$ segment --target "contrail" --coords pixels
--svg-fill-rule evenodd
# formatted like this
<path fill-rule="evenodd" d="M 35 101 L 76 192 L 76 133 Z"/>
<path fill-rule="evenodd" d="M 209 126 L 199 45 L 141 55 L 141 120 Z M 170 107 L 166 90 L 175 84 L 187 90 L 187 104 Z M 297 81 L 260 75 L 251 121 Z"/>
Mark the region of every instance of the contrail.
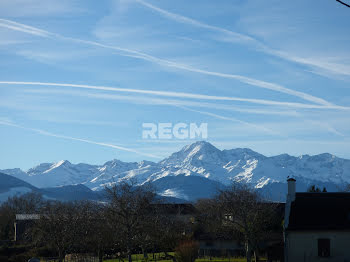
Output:
<path fill-rule="evenodd" d="M 226 101 L 235 101 L 252 103 L 257 104 L 277 106 L 283 106 L 296 108 L 315 109 L 328 109 L 349 110 L 350 108 L 341 106 L 333 105 L 321 105 L 307 104 L 291 102 L 282 102 L 269 100 L 244 98 L 223 96 L 216 96 L 193 93 L 163 91 L 147 90 L 139 89 L 121 88 L 106 86 L 87 85 L 79 84 L 59 83 L 37 82 L 6 81 L 0 81 L 0 84 L 7 85 L 20 85 L 43 86 L 68 87 L 87 89 L 99 90 L 117 92 L 132 93 L 152 95 L 166 97 L 188 98 L 189 99 L 203 100 Z"/>
<path fill-rule="evenodd" d="M 234 106 L 223 104 L 205 102 L 199 101 L 187 100 L 171 99 L 157 98 L 141 96 L 119 95 L 88 93 L 76 91 L 55 90 L 32 89 L 24 91 L 29 93 L 50 94 L 70 95 L 91 98 L 111 100 L 127 101 L 133 103 L 153 105 L 180 105 L 185 106 L 207 108 L 214 109 L 218 109 L 228 111 L 235 111 L 245 113 L 257 114 L 278 115 L 295 116 L 293 117 L 299 116 L 299 113 L 294 110 L 293 111 L 276 109 L 277 110 L 269 110 L 258 108 L 246 108 L 239 106 Z"/>
<path fill-rule="evenodd" d="M 266 133 L 281 136 L 286 136 L 279 132 L 261 125 L 251 123 L 236 118 L 228 117 L 210 112 L 192 109 L 194 107 L 236 111 L 241 112 L 259 114 L 270 114 L 285 115 L 297 117 L 301 117 L 296 112 L 282 111 L 270 111 L 254 109 L 247 109 L 239 107 L 234 107 L 227 105 L 223 105 L 215 103 L 199 102 L 187 100 L 172 100 L 160 98 L 139 97 L 123 95 L 118 95 L 89 93 L 74 91 L 52 90 L 42 90 L 39 89 L 35 90 L 28 90 L 29 93 L 41 93 L 71 95 L 80 96 L 90 98 L 113 100 L 126 101 L 134 103 L 140 103 L 150 105 L 162 105 L 173 106 L 187 111 L 194 112 L 222 120 L 240 123 L 251 127 L 257 130 L 260 130 Z M 334 134 L 345 137 L 344 135 L 328 124 L 315 121 L 309 119 L 308 122 L 316 124 Z"/>
<path fill-rule="evenodd" d="M 135 0 L 135 1 L 148 8 L 155 11 L 168 18 L 176 21 L 181 23 L 188 24 L 198 27 L 215 31 L 222 33 L 227 34 L 234 37 L 238 40 L 240 41 L 253 42 L 257 45 L 261 45 L 260 44 L 257 40 L 250 36 L 242 34 L 229 30 L 216 26 L 215 26 L 201 22 L 197 20 L 187 17 L 174 13 L 168 11 L 151 4 L 142 0 Z"/>
<path fill-rule="evenodd" d="M 197 68 L 160 58 L 141 52 L 116 46 L 107 45 L 92 41 L 83 40 L 75 38 L 67 37 L 40 29 L 22 24 L 6 19 L 0 19 L 0 26 L 19 31 L 43 37 L 60 39 L 90 45 L 122 52 L 123 53 L 118 55 L 124 55 L 140 59 L 158 64 L 158 65 L 176 68 L 182 70 L 207 75 L 236 80 L 249 85 L 278 92 L 287 94 L 304 99 L 304 100 L 323 105 L 331 105 L 333 104 L 321 98 L 302 92 L 290 89 L 278 84 L 268 82 L 236 74 L 230 74 L 212 71 L 205 70 Z"/>
<path fill-rule="evenodd" d="M 86 139 L 67 136 L 53 133 L 45 131 L 45 130 L 30 128 L 26 127 L 10 122 L 0 121 L 0 125 L 3 125 L 10 126 L 22 129 L 31 131 L 42 135 L 59 138 L 69 140 L 77 141 L 96 145 L 112 148 L 119 150 L 138 154 L 139 155 L 155 158 L 160 159 L 162 157 L 151 154 L 140 152 L 140 151 L 124 147 L 108 143 L 98 142 Z"/>
<path fill-rule="evenodd" d="M 171 12 L 149 3 L 142 0 L 134 0 L 144 6 L 150 9 L 171 20 L 181 23 L 193 26 L 210 30 L 215 32 L 222 33 L 230 37 L 234 37 L 234 40 L 249 43 L 256 48 L 255 49 L 259 51 L 291 62 L 321 69 L 333 73 L 344 75 L 350 75 L 349 66 L 340 64 L 315 59 L 295 56 L 282 51 L 271 48 L 267 46 L 260 41 L 248 35 L 243 34 L 232 31 L 221 27 L 215 26 L 208 24 L 202 22 L 179 14 Z M 214 38 L 216 41 L 227 42 L 227 40 L 217 39 L 219 38 Z"/>
<path fill-rule="evenodd" d="M 12 21 L 11 20 L 3 19 L 0 18 L 0 26 L 17 31 L 19 31 L 35 35 L 43 37 L 49 37 L 55 35 L 47 31 L 43 30 L 33 27 L 23 24 Z"/>
<path fill-rule="evenodd" d="M 243 121 L 235 118 L 229 117 L 224 116 L 209 112 L 192 109 L 187 107 L 174 105 L 175 106 L 179 108 L 181 108 L 187 111 L 190 111 L 213 117 L 219 119 L 226 120 L 234 122 L 237 122 L 251 127 L 255 129 L 258 129 L 270 134 L 282 136 L 281 134 L 274 131 L 268 128 L 258 125 Z"/>

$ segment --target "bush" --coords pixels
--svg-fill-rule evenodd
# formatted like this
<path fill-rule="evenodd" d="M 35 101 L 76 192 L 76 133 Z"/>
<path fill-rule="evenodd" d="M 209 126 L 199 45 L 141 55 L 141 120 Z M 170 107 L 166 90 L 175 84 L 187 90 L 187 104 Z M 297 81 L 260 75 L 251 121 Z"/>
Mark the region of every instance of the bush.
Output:
<path fill-rule="evenodd" d="M 19 255 L 15 255 L 8 258 L 8 262 L 16 262 L 27 261 L 32 257 L 27 254 L 17 254 Z"/>
<path fill-rule="evenodd" d="M 0 261 L 3 262 L 17 262 L 26 261 L 32 257 L 34 257 L 36 253 L 36 251 L 32 246 L 28 245 L 18 245 L 14 244 L 12 245 L 4 246 L 0 248 Z M 6 259 L 3 258 L 6 257 Z"/>
<path fill-rule="evenodd" d="M 199 246 L 197 242 L 193 241 L 183 241 L 175 250 L 175 257 L 177 262 L 194 262 L 195 260 L 198 256 L 198 252 Z"/>
<path fill-rule="evenodd" d="M 5 262 L 9 261 L 8 260 L 8 257 L 6 256 L 0 255 L 0 261 Z"/>

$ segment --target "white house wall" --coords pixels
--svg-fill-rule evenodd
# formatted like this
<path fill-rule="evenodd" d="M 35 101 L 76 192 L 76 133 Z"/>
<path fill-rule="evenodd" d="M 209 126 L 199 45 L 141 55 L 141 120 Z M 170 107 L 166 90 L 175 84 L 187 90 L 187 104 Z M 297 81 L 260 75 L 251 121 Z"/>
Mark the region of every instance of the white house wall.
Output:
<path fill-rule="evenodd" d="M 286 238 L 287 258 L 288 259 L 286 262 L 325 262 L 346 262 L 344 261 L 350 262 L 350 232 L 340 232 L 331 231 L 327 232 L 287 232 Z M 318 257 L 318 239 L 323 239 L 321 238 L 326 238 L 330 239 L 330 258 Z"/>

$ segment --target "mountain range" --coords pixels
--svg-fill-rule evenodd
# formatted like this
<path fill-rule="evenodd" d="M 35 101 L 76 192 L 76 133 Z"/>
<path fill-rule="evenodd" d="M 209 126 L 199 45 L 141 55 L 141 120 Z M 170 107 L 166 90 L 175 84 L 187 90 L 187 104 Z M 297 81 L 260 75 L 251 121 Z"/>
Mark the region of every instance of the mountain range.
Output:
<path fill-rule="evenodd" d="M 32 192 L 40 194 L 46 199 L 50 199 L 64 201 L 78 200 L 82 200 L 86 199 L 99 201 L 103 197 L 102 192 L 95 192 L 81 184 L 77 185 L 62 186 L 50 188 L 38 188 L 22 180 L 6 174 L 0 173 L 0 202 L 6 201 L 10 197 L 16 195 L 21 195 Z"/>
<path fill-rule="evenodd" d="M 322 187 L 326 187 L 328 191 L 337 191 L 350 183 L 350 160 L 340 158 L 327 153 L 312 156 L 308 155 L 302 155 L 297 157 L 286 154 L 268 157 L 246 148 L 240 148 L 228 150 L 220 150 L 208 142 L 198 141 L 185 147 L 157 163 L 149 161 L 133 162 L 125 162 L 118 160 L 112 160 L 100 165 L 91 165 L 82 163 L 73 164 L 66 160 L 55 163 L 43 163 L 26 171 L 17 168 L 0 170 L 0 172 L 26 183 L 26 191 L 31 191 L 35 189 L 43 191 L 48 188 L 52 198 L 55 198 L 52 191 L 72 190 L 72 187 L 77 187 L 91 197 L 113 183 L 117 183 L 121 181 L 134 181 L 139 185 L 150 183 L 156 188 L 159 195 L 192 201 L 201 198 L 211 197 L 220 189 L 224 188 L 235 182 L 248 184 L 264 194 L 268 198 L 279 201 L 284 201 L 286 192 L 286 177 L 293 177 L 297 179 L 297 191 L 304 191 L 312 184 Z M 19 194 L 21 190 L 13 191 L 15 187 L 11 187 L 12 193 Z M 10 191 L 4 191 L 6 187 L 2 186 L 0 192 L 6 193 Z"/>

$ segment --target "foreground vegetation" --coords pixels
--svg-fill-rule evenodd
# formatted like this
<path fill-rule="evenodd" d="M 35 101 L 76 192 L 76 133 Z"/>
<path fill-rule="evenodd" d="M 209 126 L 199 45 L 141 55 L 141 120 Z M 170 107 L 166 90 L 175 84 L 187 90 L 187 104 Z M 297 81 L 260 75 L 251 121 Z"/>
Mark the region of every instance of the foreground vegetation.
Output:
<path fill-rule="evenodd" d="M 230 261 L 251 261 L 253 254 L 257 261 L 261 261 L 260 257 L 263 251 L 259 245 L 269 237 L 271 232 L 281 232 L 281 222 L 276 213 L 275 204 L 262 201 L 256 193 L 248 188 L 234 185 L 229 189 L 219 192 L 216 198 L 197 201 L 194 210 L 192 205 L 177 205 L 165 204 L 160 201 L 152 189 L 146 186 L 138 187 L 128 183 L 122 183 L 106 189 L 106 202 L 102 204 L 94 202 L 81 201 L 77 202 L 61 202 L 44 200 L 40 195 L 31 194 L 20 197 L 13 197 L 0 206 L 0 240 L 8 240 L 0 242 L 0 261 L 26 261 L 31 257 L 55 257 L 61 262 L 68 256 L 74 257 L 74 254 L 85 254 L 97 257 L 99 261 L 116 261 L 120 262 L 133 261 L 175 261 L 179 262 Z M 198 258 L 199 250 L 199 240 L 202 235 L 209 235 L 215 239 L 234 239 L 240 243 L 246 255 L 245 259 L 229 257 L 225 258 L 212 257 Z M 29 221 L 18 221 L 18 227 L 25 222 L 25 230 L 19 234 L 16 242 L 11 241 L 14 236 L 13 225 L 15 221 L 15 214 L 40 214 L 40 219 Z"/>
<path fill-rule="evenodd" d="M 211 257 L 206 257 L 204 258 L 198 258 L 194 261 L 197 262 L 245 262 L 247 261 L 246 258 L 225 258 Z M 107 260 L 103 260 L 106 262 L 122 262 L 118 259 L 109 259 Z M 149 260 L 147 261 L 165 262 L 173 262 L 173 260 Z M 132 261 L 139 262 L 145 262 L 145 260 L 134 260 Z M 261 262 L 266 261 L 266 259 L 260 259 Z"/>
<path fill-rule="evenodd" d="M 197 262 L 246 262 L 246 258 L 240 257 L 242 258 L 236 257 L 232 258 L 228 257 L 204 257 L 202 258 L 198 258 L 194 261 Z M 143 260 L 143 255 L 133 255 L 133 261 L 136 262 L 145 262 L 144 258 Z M 159 259 L 153 260 L 155 259 L 149 259 L 146 261 L 159 262 L 173 262 L 173 260 Z M 117 259 L 106 259 L 108 260 L 104 260 L 104 262 L 121 262 L 121 260 Z M 260 258 L 260 261 L 266 261 L 266 259 L 262 258 Z"/>
<path fill-rule="evenodd" d="M 169 259 L 165 259 L 166 255 L 170 255 L 175 256 L 175 252 L 169 252 L 166 254 L 162 252 L 159 253 L 149 254 L 147 259 L 145 259 L 144 254 L 133 254 L 132 257 L 132 261 L 135 262 L 146 262 L 144 261 L 153 262 L 173 262 L 173 260 Z M 245 262 L 247 258 L 243 257 L 203 257 L 199 258 L 196 258 L 195 262 Z M 123 258 L 121 259 L 107 259 L 103 261 L 105 262 L 120 262 L 125 260 L 128 258 Z M 266 259 L 260 257 L 260 261 L 266 261 Z"/>

